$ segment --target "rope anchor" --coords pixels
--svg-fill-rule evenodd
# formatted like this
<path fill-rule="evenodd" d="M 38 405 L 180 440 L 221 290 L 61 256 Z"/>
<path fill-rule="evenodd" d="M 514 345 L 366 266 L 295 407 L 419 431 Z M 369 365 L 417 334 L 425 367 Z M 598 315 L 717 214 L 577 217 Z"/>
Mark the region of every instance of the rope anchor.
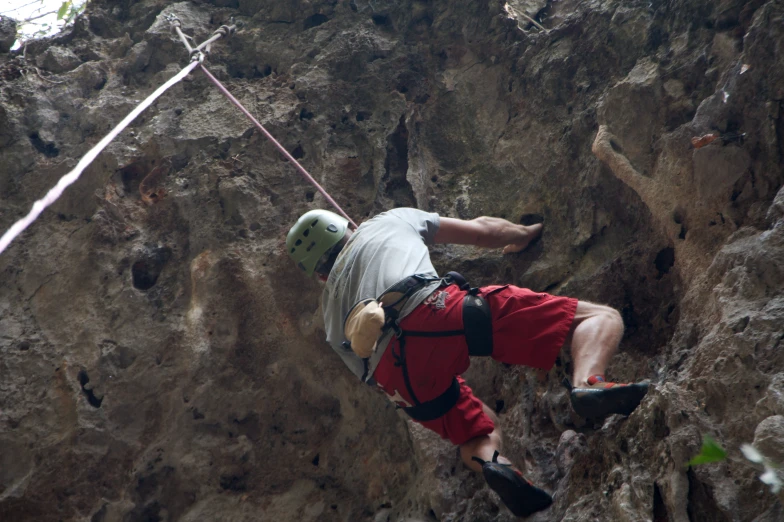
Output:
<path fill-rule="evenodd" d="M 213 34 L 209 39 L 193 48 L 188 40 L 193 41 L 193 38 L 185 34 L 182 30 L 182 24 L 179 18 L 172 14 L 168 14 L 164 17 L 170 24 L 173 32 L 178 36 L 188 52 L 191 61 L 197 61 L 201 64 L 204 60 L 204 55 L 209 53 L 212 46 L 210 45 L 221 38 L 228 38 L 236 32 L 236 25 L 221 25 Z"/>

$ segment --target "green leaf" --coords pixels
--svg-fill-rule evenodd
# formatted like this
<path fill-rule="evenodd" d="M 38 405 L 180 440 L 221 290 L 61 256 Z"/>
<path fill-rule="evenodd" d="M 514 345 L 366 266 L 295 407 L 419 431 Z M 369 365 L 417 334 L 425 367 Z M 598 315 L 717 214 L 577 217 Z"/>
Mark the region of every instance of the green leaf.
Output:
<path fill-rule="evenodd" d="M 725 450 L 709 435 L 704 435 L 702 447 L 700 453 L 691 459 L 686 465 L 687 467 L 725 460 L 727 455 Z"/>
<path fill-rule="evenodd" d="M 68 0 L 63 2 L 57 13 L 57 20 L 62 20 L 71 4 L 71 0 Z"/>

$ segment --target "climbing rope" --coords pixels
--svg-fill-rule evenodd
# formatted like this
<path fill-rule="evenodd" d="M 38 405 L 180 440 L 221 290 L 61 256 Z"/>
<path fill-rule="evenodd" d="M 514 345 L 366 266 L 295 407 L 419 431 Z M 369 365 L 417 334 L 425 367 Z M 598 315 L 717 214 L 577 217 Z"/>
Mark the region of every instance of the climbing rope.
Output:
<path fill-rule="evenodd" d="M 39 217 L 42 212 L 59 198 L 67 187 L 74 183 L 104 148 L 140 114 L 168 89 L 180 81 L 199 65 L 199 61 L 192 61 L 190 64 L 156 90 L 127 115 L 121 122 L 83 157 L 72 170 L 62 177 L 54 187 L 41 199 L 35 202 L 30 212 L 23 218 L 17 221 L 0 239 L 0 255 L 6 249 L 11 242 Z"/>
<path fill-rule="evenodd" d="M 338 210 L 341 215 L 347 219 L 356 230 L 357 225 L 338 204 L 308 172 L 263 126 L 229 91 L 222 83 L 209 72 L 200 59 L 201 69 L 210 81 L 243 113 L 304 177 L 308 181 L 323 195 L 328 202 Z M 202 48 L 205 53 L 209 53 L 211 44 L 222 37 L 227 37 L 234 33 L 235 25 L 228 26 L 224 25 L 214 32 L 212 37 L 196 47 L 191 47 L 188 36 L 183 33 L 180 20 L 171 15 L 166 18 L 171 23 L 172 28 L 188 51 L 192 58 L 201 54 Z"/>
<path fill-rule="evenodd" d="M 199 65 L 205 74 L 231 102 L 237 106 L 252 122 L 297 169 L 350 223 L 356 229 L 357 225 L 347 214 L 307 171 L 251 114 L 203 65 L 204 55 L 210 52 L 211 44 L 221 38 L 230 36 L 235 30 L 235 26 L 221 26 L 209 39 L 193 48 L 188 41 L 190 38 L 182 32 L 180 20 L 169 14 L 166 18 L 188 51 L 192 62 L 163 85 L 157 89 L 124 118 L 119 124 L 96 145 L 86 153 L 73 169 L 61 178 L 55 186 L 41 199 L 35 202 L 30 212 L 11 226 L 0 238 L 0 255 L 4 252 L 11 242 L 39 217 L 42 212 L 59 198 L 67 187 L 74 183 L 104 148 L 113 140 L 140 114 L 168 89 L 180 81 Z"/>
<path fill-rule="evenodd" d="M 297 169 L 304 177 L 314 185 L 317 189 L 327 200 L 332 205 L 339 211 L 341 215 L 347 219 L 356 230 L 356 224 L 347 214 L 308 172 L 250 113 L 201 63 L 201 69 L 205 74 L 231 102 L 239 108 L 254 124 L 275 146 Z"/>

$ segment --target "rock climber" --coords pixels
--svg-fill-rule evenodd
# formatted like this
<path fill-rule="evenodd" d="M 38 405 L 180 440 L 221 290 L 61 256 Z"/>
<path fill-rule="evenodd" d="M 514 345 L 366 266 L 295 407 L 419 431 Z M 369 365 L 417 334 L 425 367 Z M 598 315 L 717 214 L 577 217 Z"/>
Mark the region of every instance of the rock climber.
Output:
<path fill-rule="evenodd" d="M 604 371 L 620 343 L 624 328 L 620 314 L 612 308 L 568 297 L 545 294 L 508 284 L 471 288 L 462 276 L 454 272 L 439 278 L 431 262 L 428 246 L 435 244 L 463 244 L 502 249 L 504 253 L 520 252 L 541 235 L 543 225 L 520 226 L 494 216 L 462 221 L 411 208 L 399 208 L 377 215 L 352 231 L 346 218 L 325 210 L 312 210 L 302 215 L 289 232 L 285 243 L 290 256 L 309 277 L 315 273 L 325 284 L 322 303 L 327 341 L 358 378 L 383 390 L 389 399 L 416 421 L 460 447 L 461 460 L 472 470 L 482 472 L 488 484 L 516 516 L 527 516 L 550 506 L 551 496 L 527 480 L 501 453 L 502 434 L 496 414 L 473 394 L 460 375 L 469 368 L 469 356 L 489 356 L 500 362 L 550 370 L 564 345 L 569 345 L 574 368 L 569 401 L 577 414 L 590 419 L 616 413 L 628 415 L 638 406 L 648 389 L 647 383 L 622 384 L 605 381 Z"/>

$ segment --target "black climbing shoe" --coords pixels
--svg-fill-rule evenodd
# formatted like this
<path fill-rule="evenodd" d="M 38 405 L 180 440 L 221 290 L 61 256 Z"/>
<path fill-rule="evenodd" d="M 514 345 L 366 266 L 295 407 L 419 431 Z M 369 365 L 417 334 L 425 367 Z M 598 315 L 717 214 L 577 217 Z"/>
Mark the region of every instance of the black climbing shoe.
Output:
<path fill-rule="evenodd" d="M 573 388 L 566 378 L 563 383 L 570 391 L 571 405 L 577 414 L 585 418 L 594 418 L 603 417 L 610 414 L 616 414 L 629 415 L 640 403 L 648 391 L 649 387 L 648 383 L 618 383 L 606 382 L 601 374 L 588 378 L 589 387 Z"/>
<path fill-rule="evenodd" d="M 502 464 L 497 461 L 500 452 L 495 451 L 491 462 L 485 461 L 477 457 L 471 458 L 482 465 L 483 474 L 488 484 L 500 497 L 503 502 L 516 517 L 527 517 L 537 512 L 548 508 L 552 503 L 552 497 L 544 491 L 536 487 L 524 478 L 521 473 L 509 464 Z"/>

